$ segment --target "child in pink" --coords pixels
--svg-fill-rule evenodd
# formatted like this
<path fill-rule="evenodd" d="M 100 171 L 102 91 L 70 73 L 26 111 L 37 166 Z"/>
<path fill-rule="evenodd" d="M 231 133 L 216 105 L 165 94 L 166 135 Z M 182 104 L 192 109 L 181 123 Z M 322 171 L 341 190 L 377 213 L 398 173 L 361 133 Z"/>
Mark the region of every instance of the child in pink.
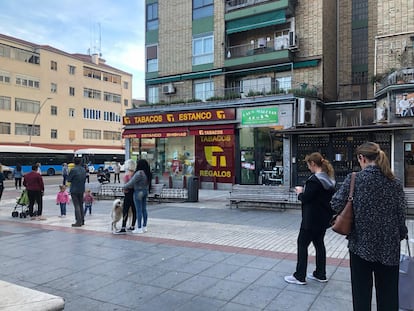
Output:
<path fill-rule="evenodd" d="M 91 190 L 87 189 L 84 195 L 83 202 L 84 200 L 84 215 L 86 215 L 88 208 L 89 210 L 89 215 L 91 215 L 91 211 L 92 205 L 94 201 L 94 198 L 92 194 L 91 195 Z"/>
<path fill-rule="evenodd" d="M 66 192 L 66 187 L 65 185 L 61 185 L 59 186 L 60 190 L 57 194 L 56 200 L 56 204 L 61 206 L 60 207 L 61 215 L 58 217 L 65 217 L 66 215 L 66 205 L 69 204 L 70 200 L 70 197 L 67 191 Z"/>

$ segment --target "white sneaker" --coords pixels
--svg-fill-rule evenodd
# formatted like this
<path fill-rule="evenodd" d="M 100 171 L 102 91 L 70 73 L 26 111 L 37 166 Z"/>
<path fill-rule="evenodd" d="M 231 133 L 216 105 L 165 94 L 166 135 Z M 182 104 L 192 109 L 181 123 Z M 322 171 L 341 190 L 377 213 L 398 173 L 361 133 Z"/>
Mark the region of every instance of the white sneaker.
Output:
<path fill-rule="evenodd" d="M 318 278 L 313 275 L 313 273 L 311 273 L 307 275 L 307 278 L 317 281 L 321 283 L 325 283 L 329 281 L 328 280 L 327 278 L 323 279 Z"/>
<path fill-rule="evenodd" d="M 292 275 L 288 276 L 285 276 L 284 279 L 287 283 L 301 285 L 305 285 L 307 284 L 305 280 L 304 282 L 297 279 Z"/>
<path fill-rule="evenodd" d="M 143 232 L 147 232 L 148 231 L 146 226 L 143 226 L 142 230 L 143 228 Z"/>
<path fill-rule="evenodd" d="M 132 231 L 132 233 L 137 234 L 142 234 L 144 232 L 142 228 L 136 228 L 136 229 Z"/>

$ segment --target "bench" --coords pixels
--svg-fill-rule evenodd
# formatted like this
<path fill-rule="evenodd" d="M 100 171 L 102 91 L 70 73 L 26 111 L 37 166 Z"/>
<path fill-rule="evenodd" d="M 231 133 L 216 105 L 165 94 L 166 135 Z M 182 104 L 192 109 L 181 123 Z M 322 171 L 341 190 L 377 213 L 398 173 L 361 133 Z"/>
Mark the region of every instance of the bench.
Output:
<path fill-rule="evenodd" d="M 284 186 L 256 185 L 242 185 L 236 184 L 232 186 L 229 197 L 231 209 L 235 205 L 237 209 L 241 205 L 245 205 L 259 207 L 278 207 L 284 210 L 288 206 L 292 206 L 296 207 L 301 204 L 297 199 L 295 192 Z"/>
<path fill-rule="evenodd" d="M 165 184 L 152 184 L 150 193 L 148 195 L 148 201 L 151 202 L 157 201 L 159 204 L 161 201 L 161 195 L 163 190 L 165 186 Z"/>
<path fill-rule="evenodd" d="M 123 198 L 124 196 L 124 194 L 123 185 L 119 184 L 102 184 L 100 190 L 100 191 L 98 194 L 98 199 L 110 197 L 108 198 Z"/>
<path fill-rule="evenodd" d="M 183 188 L 163 188 L 161 193 L 160 198 L 167 201 L 169 200 L 178 201 L 186 201 L 188 198 L 188 190 Z"/>

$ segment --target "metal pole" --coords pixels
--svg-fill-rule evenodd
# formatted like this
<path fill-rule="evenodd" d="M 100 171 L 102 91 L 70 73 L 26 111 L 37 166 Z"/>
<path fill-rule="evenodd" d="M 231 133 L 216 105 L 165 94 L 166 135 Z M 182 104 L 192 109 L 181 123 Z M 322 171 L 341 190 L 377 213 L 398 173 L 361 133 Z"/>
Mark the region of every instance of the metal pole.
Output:
<path fill-rule="evenodd" d="M 40 106 L 39 109 L 34 118 L 33 121 L 30 131 L 29 140 L 29 146 L 31 146 L 31 141 L 33 134 L 34 126 L 38 116 L 42 108 L 48 100 L 53 99 L 49 97 L 47 98 L 46 98 Z"/>

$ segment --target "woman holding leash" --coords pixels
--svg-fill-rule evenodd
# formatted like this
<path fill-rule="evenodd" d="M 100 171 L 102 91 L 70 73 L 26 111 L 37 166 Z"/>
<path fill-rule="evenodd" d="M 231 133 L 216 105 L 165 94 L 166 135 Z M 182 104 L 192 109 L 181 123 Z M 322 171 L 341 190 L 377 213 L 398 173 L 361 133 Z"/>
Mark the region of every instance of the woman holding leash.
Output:
<path fill-rule="evenodd" d="M 147 161 L 142 159 L 137 162 L 137 166 L 134 174 L 130 180 L 124 185 L 124 189 L 134 188 L 133 196 L 134 202 L 137 212 L 137 225 L 133 233 L 143 233 L 147 231 L 147 221 L 148 217 L 147 210 L 147 198 L 149 190 L 151 187 L 152 174 L 151 174 L 149 165 Z"/>

